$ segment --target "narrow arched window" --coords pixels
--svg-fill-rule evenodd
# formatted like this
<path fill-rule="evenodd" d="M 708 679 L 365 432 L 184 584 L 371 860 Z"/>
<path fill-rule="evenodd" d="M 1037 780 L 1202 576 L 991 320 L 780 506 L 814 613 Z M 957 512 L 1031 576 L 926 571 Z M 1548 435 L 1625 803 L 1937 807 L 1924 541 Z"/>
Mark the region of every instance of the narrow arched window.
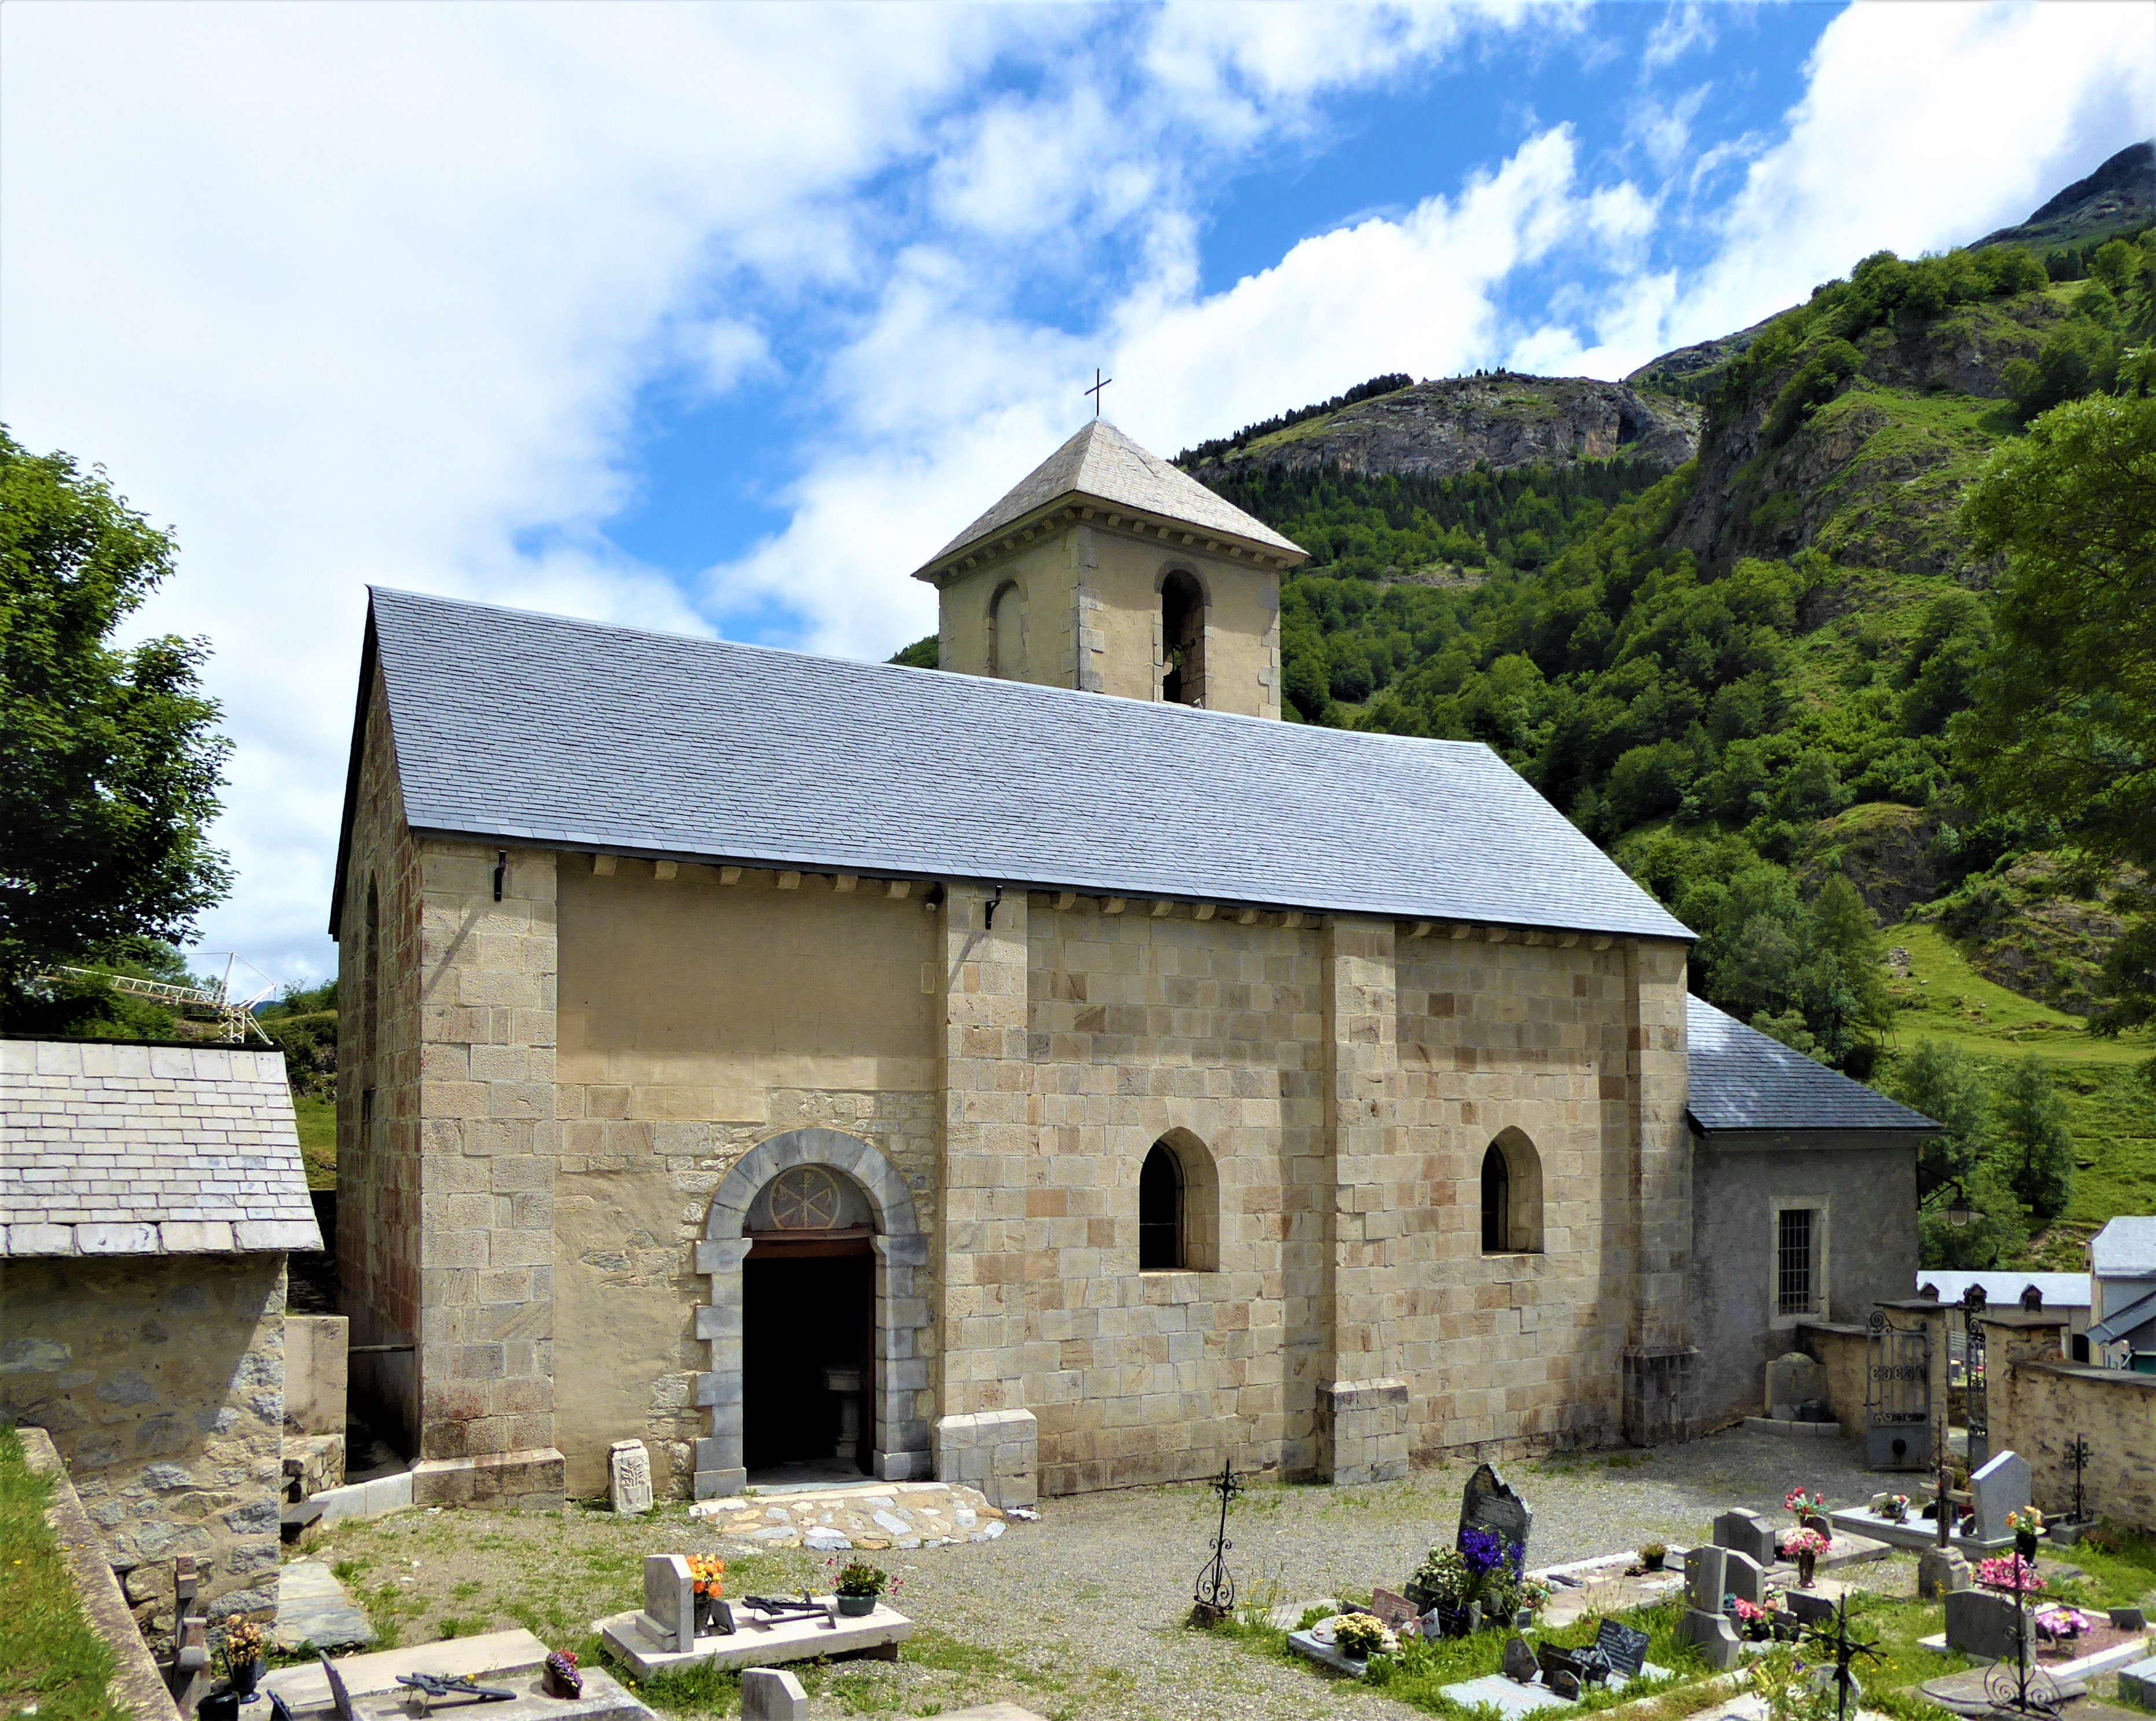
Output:
<path fill-rule="evenodd" d="M 1204 706 L 1205 690 L 1204 634 L 1205 606 L 1203 590 L 1192 573 L 1179 569 L 1169 572 L 1162 584 L 1163 701 L 1198 706 Z"/>
<path fill-rule="evenodd" d="M 1004 584 L 995 595 L 991 606 L 989 665 L 991 674 L 1002 678 L 1017 678 L 1021 656 L 1020 596 L 1018 586 L 1012 583 Z"/>
<path fill-rule="evenodd" d="M 1139 1264 L 1141 1271 L 1174 1270 L 1184 1266 L 1183 1226 L 1185 1197 L 1184 1177 L 1178 1155 L 1164 1142 L 1153 1144 L 1142 1168 L 1139 1188 Z"/>
<path fill-rule="evenodd" d="M 1486 1254 L 1509 1253 L 1512 1246 L 1511 1220 L 1511 1172 L 1503 1148 L 1494 1143 L 1486 1149 L 1481 1169 L 1481 1206 L 1482 1251 Z"/>

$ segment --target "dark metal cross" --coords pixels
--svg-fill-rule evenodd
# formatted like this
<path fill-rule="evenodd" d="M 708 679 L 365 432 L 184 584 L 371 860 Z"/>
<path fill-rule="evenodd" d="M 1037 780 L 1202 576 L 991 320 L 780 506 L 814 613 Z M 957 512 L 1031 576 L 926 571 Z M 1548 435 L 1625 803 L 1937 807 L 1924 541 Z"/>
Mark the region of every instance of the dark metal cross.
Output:
<path fill-rule="evenodd" d="M 2084 1472 L 2086 1466 L 2092 1453 L 2086 1437 L 2078 1436 L 2066 1449 L 2064 1456 L 2074 1472 L 2073 1508 L 2073 1521 L 2077 1523 L 2085 1522 Z"/>
<path fill-rule="evenodd" d="M 1084 393 L 1093 398 L 1096 410 L 1096 419 L 1100 418 L 1101 391 L 1113 382 L 1113 378 L 1103 378 L 1100 370 L 1096 366 L 1096 383 Z"/>
<path fill-rule="evenodd" d="M 1853 1687 L 1852 1666 L 1856 1657 L 1879 1658 L 1876 1643 L 1854 1639 L 1849 1634 L 1848 1598 L 1845 1591 L 1838 1600 L 1832 1631 L 1820 1623 L 1810 1626 L 1807 1636 L 1815 1649 L 1833 1654 L 1837 1721 L 1845 1721 Z"/>
<path fill-rule="evenodd" d="M 1224 1556 L 1232 1546 L 1225 1533 L 1229 1503 L 1244 1487 L 1233 1472 L 1231 1462 L 1224 1462 L 1223 1472 L 1209 1487 L 1220 1497 L 1220 1515 L 1212 1557 L 1200 1575 L 1195 1591 L 1196 1613 L 1209 1622 L 1226 1619 L 1233 1614 L 1236 1598 L 1235 1586 Z"/>

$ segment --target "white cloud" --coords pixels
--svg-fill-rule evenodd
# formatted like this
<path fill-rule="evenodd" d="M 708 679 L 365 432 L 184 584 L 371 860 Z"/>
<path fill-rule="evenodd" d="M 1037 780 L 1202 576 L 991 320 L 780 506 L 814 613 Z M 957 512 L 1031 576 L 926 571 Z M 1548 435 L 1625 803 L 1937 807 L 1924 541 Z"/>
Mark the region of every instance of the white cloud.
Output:
<path fill-rule="evenodd" d="M 1668 66 L 1695 49 L 1712 48 L 1717 38 L 1707 7 L 1696 0 L 1685 0 L 1685 3 L 1671 5 L 1650 33 L 1642 55 L 1643 70 L 1651 71 Z"/>

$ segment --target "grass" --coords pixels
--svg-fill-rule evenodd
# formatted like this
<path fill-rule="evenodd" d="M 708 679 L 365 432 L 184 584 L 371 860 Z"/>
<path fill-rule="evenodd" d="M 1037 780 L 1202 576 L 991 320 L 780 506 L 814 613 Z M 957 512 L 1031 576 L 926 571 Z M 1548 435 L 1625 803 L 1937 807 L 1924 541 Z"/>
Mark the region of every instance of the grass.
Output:
<path fill-rule="evenodd" d="M 81 1608 L 54 1533 L 44 1516 L 53 1491 L 51 1481 L 30 1472 L 21 1437 L 13 1428 L 0 1427 L 0 1717 L 18 1716 L 34 1708 L 40 1721 L 129 1721 L 129 1712 L 110 1696 L 109 1681 L 117 1667 L 112 1650 L 92 1629 Z"/>
<path fill-rule="evenodd" d="M 334 1101 L 295 1095 L 293 1101 L 298 1134 L 309 1187 L 331 1188 L 336 1184 L 336 1112 Z"/>

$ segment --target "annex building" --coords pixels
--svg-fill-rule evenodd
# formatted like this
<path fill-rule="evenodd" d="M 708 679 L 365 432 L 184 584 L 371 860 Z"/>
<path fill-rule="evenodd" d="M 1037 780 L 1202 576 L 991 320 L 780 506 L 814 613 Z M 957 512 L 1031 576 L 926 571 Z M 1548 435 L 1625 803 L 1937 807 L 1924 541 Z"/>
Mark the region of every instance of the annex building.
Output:
<path fill-rule="evenodd" d="M 1671 1439 L 1756 1395 L 1798 1250 L 1808 1316 L 1905 1293 L 1914 1256 L 1916 1117 L 1811 1065 L 1833 1100 L 1751 1116 L 1744 1071 L 1780 1070 L 1772 1043 L 1721 1017 L 1716 1121 L 1688 1117 L 1687 932 L 1486 747 L 1313 728 L 1280 720 L 1279 581 L 1304 552 L 1102 423 L 1093 423 L 917 571 L 941 595 L 942 671 L 844 662 L 376 590 L 367 628 L 331 927 L 341 950 L 338 1256 L 355 1347 L 353 1380 L 408 1441 L 422 1498 L 546 1499 L 602 1490 L 610 1441 L 649 1441 L 661 1492 L 711 1497 L 782 1466 L 848 1465 L 886 1478 L 999 1476 L 1004 1498 L 1185 1478 L 1237 1467 L 1369 1480 L 1450 1450 Z M 1697 1212 L 1696 1163 L 1759 1212 L 1753 1227 Z M 1743 1293 L 1722 1314 L 1697 1259 L 1703 1238 Z M 1735 1321 L 1743 1378 L 1702 1365 Z M 1905 1244 L 1876 1238 L 1881 1200 L 1907 1214 Z"/>

